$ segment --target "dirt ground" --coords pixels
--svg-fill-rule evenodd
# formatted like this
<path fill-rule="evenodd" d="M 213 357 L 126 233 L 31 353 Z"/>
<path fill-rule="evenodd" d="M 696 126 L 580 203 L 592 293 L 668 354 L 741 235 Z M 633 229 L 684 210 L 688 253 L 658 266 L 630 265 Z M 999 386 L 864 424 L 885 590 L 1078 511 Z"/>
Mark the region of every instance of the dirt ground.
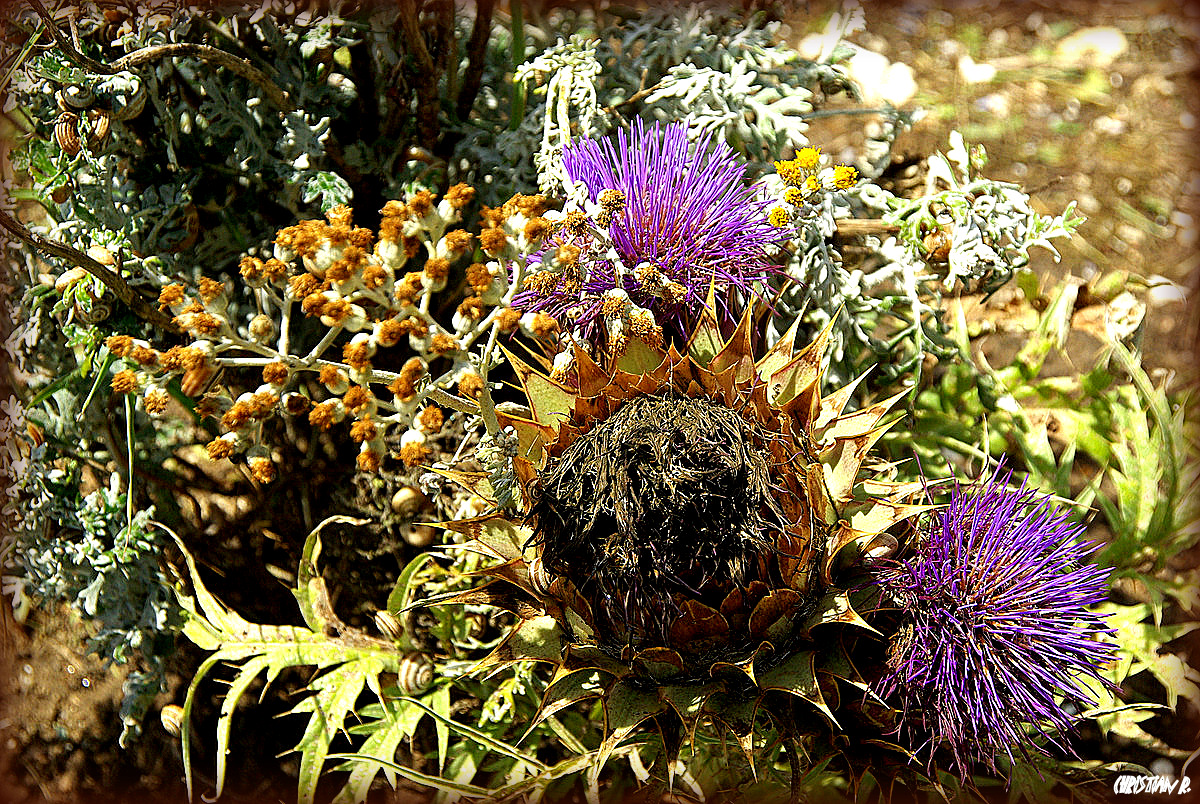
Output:
<path fill-rule="evenodd" d="M 1164 2 L 1009 2 L 866 4 L 867 28 L 851 40 L 913 68 L 918 90 L 910 102 L 928 112 L 899 142 L 899 153 L 914 156 L 948 148 L 947 133 L 958 127 L 969 141 L 985 144 L 991 161 L 985 173 L 1030 187 L 1040 211 L 1057 214 L 1074 198 L 1088 219 L 1057 264 L 1044 253 L 1033 266 L 1042 276 L 1094 278 L 1119 268 L 1144 277 L 1160 275 L 1195 292 L 1197 283 L 1196 217 L 1200 215 L 1200 182 L 1195 145 L 1200 106 L 1196 93 L 1200 9 Z M 64 608 L 36 607 L 24 624 L 16 625 L 6 605 L 0 683 L 0 800 L 17 804 L 42 801 L 184 801 L 179 744 L 160 725 L 156 708 L 147 719 L 141 738 L 123 750 L 116 745 L 121 728 L 118 711 L 125 668 L 105 667 L 84 648 L 89 629 Z M 294 801 L 294 761 L 274 758 L 289 748 L 287 724 L 272 719 L 271 707 L 239 710 L 241 745 L 231 758 L 229 801 Z M 1195 329 L 1186 304 L 1164 291 L 1151 295 L 1144 349 L 1158 379 L 1193 368 Z M 172 662 L 171 686 L 158 703 L 182 703 L 185 687 L 201 656 L 185 644 Z M 833 153 L 852 141 L 856 118 L 835 118 L 813 126 L 811 139 Z M 206 725 L 197 751 L 201 790 L 213 765 L 211 725 Z M 1095 41 L 1112 47 L 1086 49 L 1085 29 L 1108 30 Z M 1000 295 L 980 315 L 999 314 L 1006 300 Z M 808 31 L 798 16 L 791 27 L 795 39 Z M 989 66 L 997 68 L 993 81 L 981 80 Z"/>

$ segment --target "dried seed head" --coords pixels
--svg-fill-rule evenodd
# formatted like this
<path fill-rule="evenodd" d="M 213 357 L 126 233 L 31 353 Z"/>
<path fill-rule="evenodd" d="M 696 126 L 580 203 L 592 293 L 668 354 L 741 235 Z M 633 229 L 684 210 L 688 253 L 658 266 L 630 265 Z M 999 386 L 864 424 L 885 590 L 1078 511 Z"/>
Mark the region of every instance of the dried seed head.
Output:
<path fill-rule="evenodd" d="M 602 632 L 622 641 L 664 643 L 671 620 L 678 614 L 671 592 L 693 595 L 713 579 L 730 579 L 736 584 L 748 583 L 759 575 L 773 546 L 771 533 L 786 530 L 787 521 L 771 489 L 771 456 L 763 433 L 732 409 L 706 400 L 669 395 L 636 397 L 581 436 L 543 470 L 533 494 L 529 515 L 547 571 L 570 579 L 609 627 Z"/>
<path fill-rule="evenodd" d="M 137 373 L 132 370 L 123 370 L 115 374 L 111 382 L 111 386 L 114 393 L 121 394 L 128 394 L 136 392 L 140 385 Z"/>
<path fill-rule="evenodd" d="M 356 466 L 360 471 L 368 473 L 378 473 L 382 464 L 382 455 L 377 451 L 369 447 L 369 442 L 364 442 L 360 452 L 356 460 Z"/>
<path fill-rule="evenodd" d="M 168 392 L 160 388 L 149 388 L 145 393 L 143 397 L 143 406 L 147 413 L 153 416 L 160 416 L 166 412 L 169 408 L 171 398 Z"/>
<path fill-rule="evenodd" d="M 209 459 L 216 461 L 232 457 L 236 450 L 236 439 L 230 434 L 212 440 L 206 445 L 206 449 Z"/>
<path fill-rule="evenodd" d="M 274 481 L 277 475 L 275 466 L 269 457 L 250 457 L 247 462 L 252 475 L 257 481 L 264 484 L 268 484 Z"/>

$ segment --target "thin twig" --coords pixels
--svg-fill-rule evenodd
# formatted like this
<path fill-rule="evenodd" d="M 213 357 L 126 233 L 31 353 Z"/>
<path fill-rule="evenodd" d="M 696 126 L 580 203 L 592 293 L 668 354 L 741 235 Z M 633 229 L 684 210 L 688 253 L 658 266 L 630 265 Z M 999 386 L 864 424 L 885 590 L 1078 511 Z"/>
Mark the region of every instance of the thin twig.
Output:
<path fill-rule="evenodd" d="M 122 302 L 126 305 L 141 319 L 174 334 L 182 332 L 173 320 L 135 290 L 119 275 L 86 254 L 63 243 L 43 237 L 30 231 L 4 210 L 0 209 L 0 228 L 4 229 L 23 242 L 42 252 L 66 261 L 85 270 L 97 278 Z"/>
<path fill-rule="evenodd" d="M 260 87 L 271 101 L 285 113 L 295 109 L 287 94 L 263 72 L 246 60 L 214 47 L 191 43 L 174 43 L 143 48 L 128 54 L 107 65 L 90 58 L 79 51 L 60 33 L 54 19 L 39 0 L 29 0 L 34 9 L 45 22 L 49 33 L 67 59 L 78 66 L 95 73 L 114 74 L 157 60 L 170 57 L 194 57 L 204 61 L 214 62 Z"/>
<path fill-rule="evenodd" d="M 417 141 L 432 146 L 436 142 L 438 133 L 437 114 L 438 109 L 437 88 L 442 73 L 437 62 L 427 47 L 420 19 L 421 10 L 416 2 L 398 3 L 399 19 L 407 48 L 416 61 L 416 74 L 422 78 L 416 85 L 417 101 L 415 111 L 417 127 Z"/>
<path fill-rule="evenodd" d="M 466 120 L 469 116 L 481 86 L 483 71 L 495 0 L 477 0 L 475 21 L 467 46 L 468 62 L 456 102 L 455 112 L 459 120 Z"/>
<path fill-rule="evenodd" d="M 32 7 L 45 23 L 49 33 L 69 61 L 84 69 L 94 72 L 106 74 L 111 74 L 118 71 L 111 67 L 96 61 L 78 51 L 58 30 L 56 21 L 39 0 L 30 0 Z"/>
<path fill-rule="evenodd" d="M 880 219 L 837 219 L 835 223 L 838 235 L 845 237 L 850 236 L 876 234 L 890 234 L 899 233 L 901 226 L 887 223 Z"/>
<path fill-rule="evenodd" d="M 126 70 L 163 58 L 172 57 L 194 57 L 204 61 L 210 61 L 231 71 L 261 88 L 271 101 L 284 112 L 289 112 L 295 109 L 287 94 L 265 74 L 246 60 L 211 46 L 192 43 L 173 43 L 143 48 L 128 54 L 113 62 L 110 71 L 115 72 Z"/>

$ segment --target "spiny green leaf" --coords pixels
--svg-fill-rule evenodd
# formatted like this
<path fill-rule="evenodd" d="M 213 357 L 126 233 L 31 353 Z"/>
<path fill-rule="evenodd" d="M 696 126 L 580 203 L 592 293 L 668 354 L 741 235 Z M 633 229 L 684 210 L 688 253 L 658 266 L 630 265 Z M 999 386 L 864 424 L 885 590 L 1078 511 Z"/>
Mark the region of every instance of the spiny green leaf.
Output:
<path fill-rule="evenodd" d="M 693 362 L 700 366 L 706 366 L 710 364 L 713 357 L 719 350 L 722 344 L 720 333 L 717 327 L 706 319 L 702 319 L 693 332 L 688 344 L 688 355 Z"/>
<path fill-rule="evenodd" d="M 292 713 L 307 711 L 312 712 L 304 734 L 296 749 L 302 753 L 298 781 L 298 799 L 301 804 L 312 804 L 321 772 L 326 760 L 329 746 L 333 738 L 342 727 L 347 714 L 352 711 L 363 688 L 369 671 L 374 670 L 378 676 L 379 667 L 369 667 L 364 661 L 342 665 L 314 679 L 309 685 L 314 694 L 293 708 Z"/>
<path fill-rule="evenodd" d="M 635 376 L 650 373 L 664 361 L 664 354 L 660 351 L 653 349 L 636 336 L 628 339 L 628 344 L 624 353 L 619 356 L 615 362 L 615 368 Z"/>
<path fill-rule="evenodd" d="M 588 774 L 588 787 L 596 788 L 600 774 L 620 742 L 642 723 L 667 709 L 668 705 L 654 693 L 636 689 L 623 681 L 618 681 L 610 690 L 604 702 L 606 736 L 593 758 Z"/>
<path fill-rule="evenodd" d="M 505 356 L 519 377 L 535 419 L 538 423 L 548 425 L 557 430 L 561 422 L 568 418 L 573 410 L 576 396 L 573 392 L 538 372 L 506 349 L 500 347 Z"/>
<path fill-rule="evenodd" d="M 603 695 L 609 687 L 613 679 L 612 674 L 593 668 L 585 668 L 569 672 L 553 680 L 543 695 L 538 714 L 517 743 L 523 742 L 533 730 L 545 720 L 565 708 L 579 701 Z"/>
<path fill-rule="evenodd" d="M 839 724 L 826 703 L 820 690 L 816 675 L 815 664 L 815 651 L 800 651 L 772 669 L 758 674 L 759 688 L 766 690 L 777 689 L 802 698 L 809 702 L 825 715 L 835 727 Z"/>
<path fill-rule="evenodd" d="M 818 602 L 814 610 L 804 622 L 803 627 L 806 632 L 811 631 L 817 627 L 827 624 L 845 624 L 854 625 L 872 632 L 880 636 L 884 635 L 871 625 L 855 610 L 848 593 L 844 590 L 837 589 L 826 593 Z"/>

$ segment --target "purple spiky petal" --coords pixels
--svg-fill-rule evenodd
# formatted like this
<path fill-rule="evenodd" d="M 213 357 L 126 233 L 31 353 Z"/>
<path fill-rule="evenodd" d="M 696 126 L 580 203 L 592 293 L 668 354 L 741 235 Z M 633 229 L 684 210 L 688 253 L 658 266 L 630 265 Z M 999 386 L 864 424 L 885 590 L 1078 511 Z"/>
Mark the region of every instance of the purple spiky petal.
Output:
<path fill-rule="evenodd" d="M 996 759 L 1045 750 L 1032 739 L 1028 726 L 1062 751 L 1059 737 L 1076 722 L 1072 712 L 1096 703 L 1084 679 L 1102 680 L 1100 670 L 1114 655 L 1105 620 L 1087 608 L 1106 599 L 1109 569 L 1084 562 L 1100 545 L 1077 541 L 1085 529 L 1034 489 L 1009 487 L 1010 470 L 1002 471 L 1002 463 L 983 486 L 965 488 L 956 484 L 947 507 L 935 513 L 931 527 L 909 559 L 889 563 L 877 579 L 886 597 L 898 606 L 905 638 L 895 643 L 886 674 L 877 682 L 875 691 L 901 709 L 901 731 L 925 737 L 922 747 L 946 744 L 963 779 L 974 761 L 996 770 Z"/>
<path fill-rule="evenodd" d="M 684 337 L 705 301 L 711 284 L 717 288 L 719 314 L 727 318 L 729 300 L 759 294 L 760 283 L 779 272 L 768 257 L 768 247 L 785 242 L 788 236 L 768 222 L 768 201 L 746 182 L 746 167 L 728 144 L 705 133 L 691 143 L 688 123 L 656 124 L 648 128 L 637 118 L 629 131 L 618 131 L 615 147 L 612 140 L 583 140 L 564 149 L 563 164 L 572 182 L 584 182 L 590 201 L 596 202 L 604 190 L 618 190 L 628 199 L 623 211 L 613 217 L 607 231 L 626 270 L 647 262 L 687 290 L 684 299 L 670 302 L 649 292 L 630 276 L 620 283 L 633 303 L 652 311 L 665 330 Z M 519 293 L 513 302 L 519 309 L 546 312 L 590 338 L 597 328 L 602 293 L 619 286 L 615 266 L 604 261 L 588 264 L 588 276 L 578 291 L 541 294 L 528 290 Z M 562 235 L 551 237 L 542 254 L 557 248 L 565 241 Z"/>

